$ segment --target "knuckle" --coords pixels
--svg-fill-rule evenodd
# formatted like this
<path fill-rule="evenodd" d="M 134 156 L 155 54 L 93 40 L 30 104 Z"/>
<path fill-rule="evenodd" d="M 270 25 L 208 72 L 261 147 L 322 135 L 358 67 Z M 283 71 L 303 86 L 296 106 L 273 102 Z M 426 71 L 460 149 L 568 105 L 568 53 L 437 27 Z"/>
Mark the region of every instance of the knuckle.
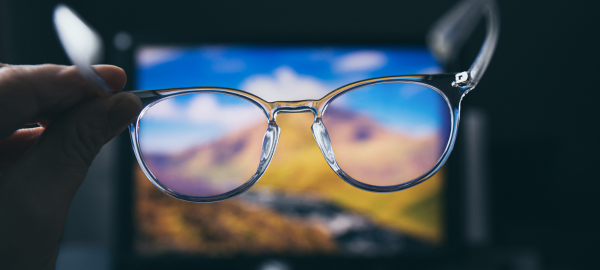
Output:
<path fill-rule="evenodd" d="M 6 65 L 0 69 L 0 83 L 10 89 L 19 89 L 26 90 L 29 92 L 33 91 L 36 87 L 37 80 L 40 76 L 39 75 L 34 78 L 30 75 L 35 74 L 35 66 L 17 65 Z"/>
<path fill-rule="evenodd" d="M 75 66 L 69 66 L 67 67 L 63 67 L 63 69 L 57 74 L 58 80 L 58 81 L 69 82 L 70 86 L 76 89 L 80 90 L 85 89 L 90 87 L 89 85 L 83 78 Z"/>
<path fill-rule="evenodd" d="M 2 83 L 4 84 L 11 85 L 23 79 L 24 68 L 20 66 L 6 65 L 5 65 L 0 68 L 0 78 Z"/>
<path fill-rule="evenodd" d="M 63 144 L 66 157 L 70 160 L 76 162 L 82 162 L 88 168 L 91 164 L 95 157 L 102 147 L 107 141 L 107 135 L 104 129 L 99 128 L 98 123 L 93 123 L 94 119 L 92 118 L 85 121 L 76 121 L 74 125 L 69 130 L 69 135 L 64 137 L 68 140 Z"/>
<path fill-rule="evenodd" d="M 35 100 L 32 90 L 33 82 L 27 79 L 26 74 L 27 72 L 25 67 L 21 66 L 6 65 L 0 68 L 0 91 L 3 95 L 3 99 L 10 99 L 17 100 L 22 103 L 22 102 L 26 102 L 29 104 L 21 104 L 21 106 L 25 106 L 30 107 L 36 104 L 35 102 L 31 102 Z"/>

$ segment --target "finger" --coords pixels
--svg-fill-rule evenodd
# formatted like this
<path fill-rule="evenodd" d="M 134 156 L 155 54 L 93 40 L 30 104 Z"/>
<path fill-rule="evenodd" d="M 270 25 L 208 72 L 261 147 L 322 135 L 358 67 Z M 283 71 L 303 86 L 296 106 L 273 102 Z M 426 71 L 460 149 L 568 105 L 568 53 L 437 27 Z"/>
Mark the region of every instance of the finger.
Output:
<path fill-rule="evenodd" d="M 98 98 L 87 101 L 77 106 L 64 115 L 56 119 L 50 123 L 33 149 L 26 155 L 25 159 L 19 162 L 37 164 L 37 171 L 43 171 L 43 175 L 48 176 L 52 179 L 62 179 L 61 171 L 86 171 L 96 155 L 104 144 L 126 128 L 141 111 L 141 100 L 131 93 L 120 93 L 106 99 Z"/>
<path fill-rule="evenodd" d="M 27 66 L 18 66 L 6 65 L 0 68 L 0 138 L 5 138 L 25 124 L 42 118 L 51 119 L 70 109 L 80 102 L 96 97 L 109 95 L 98 86 L 85 81 L 74 66 L 47 65 Z M 126 79 L 125 72 L 119 67 L 103 65 L 95 67 L 98 73 L 106 82 L 111 89 L 119 90 L 125 85 Z"/>
<path fill-rule="evenodd" d="M 35 128 L 23 129 L 18 130 L 7 138 L 0 141 L 0 170 L 6 168 L 15 162 L 28 150 L 35 144 L 45 129 L 42 127 Z"/>
<path fill-rule="evenodd" d="M 0 219 L 0 229 L 12 228 L 11 234 L 0 243 L 0 253 L 10 258 L 10 254 L 31 254 L 31 259 L 26 261 L 20 260 L 13 262 L 23 267 L 24 264 L 31 269 L 55 259 L 55 254 L 68 212 L 71 201 L 78 187 L 84 178 L 93 159 L 103 145 L 124 129 L 137 117 L 142 107 L 141 102 L 135 95 L 128 93 L 120 93 L 107 98 L 95 98 L 78 105 L 50 123 L 36 144 L 9 170 L 3 173 L 0 183 L 0 211 L 11 219 Z"/>
<path fill-rule="evenodd" d="M 121 68 L 116 66 L 110 65 L 95 65 L 94 68 L 98 73 L 105 81 L 108 87 L 113 90 L 118 91 L 122 89 L 125 85 L 127 81 L 127 77 L 125 71 Z M 104 93 L 107 91 L 103 91 Z"/>

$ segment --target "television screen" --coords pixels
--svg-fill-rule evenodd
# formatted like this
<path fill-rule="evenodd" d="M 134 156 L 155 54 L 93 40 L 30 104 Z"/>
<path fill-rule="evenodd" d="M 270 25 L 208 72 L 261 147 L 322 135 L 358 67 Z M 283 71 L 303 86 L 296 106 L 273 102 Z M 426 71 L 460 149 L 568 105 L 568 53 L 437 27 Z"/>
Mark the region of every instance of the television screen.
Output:
<path fill-rule="evenodd" d="M 134 227 L 133 245 L 135 252 L 142 256 L 181 254 L 215 258 L 237 256 L 266 256 L 277 255 L 364 257 L 427 254 L 444 244 L 443 198 L 444 170 L 418 186 L 396 193 L 372 193 L 358 189 L 346 183 L 333 172 L 324 159 L 309 129 L 314 119 L 312 113 L 280 114 L 276 120 L 281 129 L 281 136 L 271 163 L 263 177 L 247 192 L 233 199 L 215 203 L 200 204 L 181 201 L 165 195 L 148 180 L 139 167 L 135 164 L 133 198 Z M 384 76 L 407 74 L 432 74 L 441 72 L 440 66 L 424 46 L 329 46 L 213 44 L 193 46 L 139 46 L 135 54 L 136 90 L 199 86 L 214 86 L 234 88 L 252 93 L 268 101 L 318 99 L 334 89 L 359 80 Z M 194 137 L 189 137 L 190 142 L 181 139 L 152 150 L 157 153 L 176 153 L 181 145 L 193 143 Z M 169 121 L 156 121 L 145 125 L 156 134 L 167 134 Z M 399 94 L 430 104 L 436 101 L 409 89 Z M 214 99 L 213 103 L 182 101 L 190 106 L 185 110 L 203 111 L 193 106 L 220 106 Z M 421 116 L 424 123 L 440 121 L 435 109 Z M 431 135 L 435 140 L 435 131 L 426 125 L 412 131 Z M 393 131 L 409 142 L 415 134 Z M 439 103 L 440 112 L 447 111 L 446 103 Z M 239 132 L 234 136 L 254 136 L 248 133 Z M 191 167 L 199 159 L 189 159 Z M 152 135 L 148 137 L 146 145 L 151 145 Z M 360 103 L 365 107 L 380 105 Z M 370 160 L 375 163 L 378 157 L 373 155 Z M 399 145 L 398 156 L 403 152 Z"/>

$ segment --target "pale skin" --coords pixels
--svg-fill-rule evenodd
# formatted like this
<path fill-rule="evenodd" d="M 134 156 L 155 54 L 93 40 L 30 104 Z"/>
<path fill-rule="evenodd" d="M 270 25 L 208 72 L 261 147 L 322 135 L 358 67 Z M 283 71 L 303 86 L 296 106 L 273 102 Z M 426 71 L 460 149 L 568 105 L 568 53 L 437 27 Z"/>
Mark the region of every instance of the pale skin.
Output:
<path fill-rule="evenodd" d="M 141 102 L 135 95 L 128 93 L 117 93 L 127 83 L 124 70 L 114 66 L 95 66 L 98 73 L 115 93 L 109 93 L 83 79 L 74 67 L 54 65 L 24 66 L 0 64 L 0 269 L 54 269 L 60 239 L 72 199 L 87 173 L 92 161 L 104 144 L 125 129 L 141 111 Z M 27 129 L 21 129 L 25 124 L 37 123 L 42 127 Z"/>

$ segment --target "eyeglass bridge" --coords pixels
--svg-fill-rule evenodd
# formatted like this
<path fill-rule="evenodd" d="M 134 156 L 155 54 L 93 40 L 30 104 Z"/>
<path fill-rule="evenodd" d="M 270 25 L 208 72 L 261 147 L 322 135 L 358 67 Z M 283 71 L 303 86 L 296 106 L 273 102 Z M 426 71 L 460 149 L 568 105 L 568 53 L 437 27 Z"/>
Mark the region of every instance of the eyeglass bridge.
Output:
<path fill-rule="evenodd" d="M 270 103 L 271 107 L 270 114 L 270 118 L 274 118 L 280 113 L 295 113 L 312 112 L 315 117 L 319 117 L 319 100 L 300 100 L 298 101 L 276 102 Z"/>

